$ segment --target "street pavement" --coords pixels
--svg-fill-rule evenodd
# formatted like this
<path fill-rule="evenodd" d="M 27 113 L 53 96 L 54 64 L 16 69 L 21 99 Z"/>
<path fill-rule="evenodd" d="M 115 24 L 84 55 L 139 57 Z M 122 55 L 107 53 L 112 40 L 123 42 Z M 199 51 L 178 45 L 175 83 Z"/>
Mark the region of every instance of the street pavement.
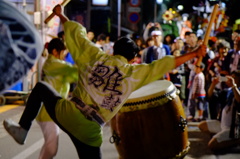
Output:
<path fill-rule="evenodd" d="M 6 105 L 1 107 L 0 108 L 0 159 L 37 159 L 43 142 L 43 137 L 40 129 L 36 122 L 34 121 L 31 129 L 28 134 L 27 143 L 24 145 L 18 145 L 6 132 L 2 125 L 2 121 L 7 118 L 11 118 L 15 121 L 18 121 L 25 106 L 18 106 Z M 219 154 L 215 154 L 207 148 L 207 144 L 210 138 L 211 137 L 207 134 L 200 132 L 197 126 L 199 124 L 196 122 L 188 122 L 188 133 L 190 144 L 190 150 L 185 159 L 240 159 L 240 147 L 234 148 L 228 151 L 224 151 Z M 63 132 L 61 132 L 59 142 L 59 149 L 57 155 L 54 159 L 77 159 L 78 157 L 75 149 L 68 136 Z M 102 153 L 103 159 L 118 159 L 118 153 L 114 144 L 109 143 L 109 139 L 111 136 L 111 127 L 107 123 L 103 130 L 103 136 Z"/>

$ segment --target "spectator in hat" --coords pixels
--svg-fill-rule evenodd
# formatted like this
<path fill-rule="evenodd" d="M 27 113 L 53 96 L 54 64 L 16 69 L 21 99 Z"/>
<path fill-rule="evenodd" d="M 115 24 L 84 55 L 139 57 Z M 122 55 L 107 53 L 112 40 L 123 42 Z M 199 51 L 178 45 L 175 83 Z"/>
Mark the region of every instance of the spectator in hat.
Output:
<path fill-rule="evenodd" d="M 160 59 L 167 55 L 171 55 L 170 47 L 168 45 L 164 44 L 163 45 L 162 39 L 163 41 L 162 32 L 159 30 L 155 30 L 151 32 L 151 36 L 153 37 L 154 42 L 154 46 L 148 48 L 144 50 L 143 55 L 145 57 L 142 62 L 145 63 L 151 63 L 152 61 Z"/>
<path fill-rule="evenodd" d="M 162 39 L 163 41 L 162 31 L 158 30 L 155 30 L 151 32 L 151 36 L 153 37 L 154 42 L 154 46 L 144 49 L 142 56 L 143 56 L 142 61 L 143 59 L 142 63 L 150 63 L 154 61 L 155 60 L 161 59 L 165 56 L 167 55 L 171 55 L 171 51 L 169 46 L 165 44 L 163 44 Z M 169 75 L 167 74 L 165 75 L 164 75 L 163 79 L 169 79 Z"/>
<path fill-rule="evenodd" d="M 146 42 L 149 37 L 151 37 L 151 32 L 154 30 L 158 30 L 162 31 L 162 29 L 160 23 L 156 22 L 155 23 L 151 22 L 149 22 L 144 30 L 143 35 L 143 40 Z"/>

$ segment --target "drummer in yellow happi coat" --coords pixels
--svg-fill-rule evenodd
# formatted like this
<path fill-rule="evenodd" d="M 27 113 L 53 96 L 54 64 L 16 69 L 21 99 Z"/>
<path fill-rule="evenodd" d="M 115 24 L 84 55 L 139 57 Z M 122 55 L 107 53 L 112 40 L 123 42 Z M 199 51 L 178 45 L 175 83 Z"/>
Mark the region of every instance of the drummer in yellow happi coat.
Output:
<path fill-rule="evenodd" d="M 206 53 L 206 46 L 202 45 L 195 51 L 178 57 L 166 56 L 149 64 L 140 64 L 134 65 L 130 64 L 139 50 L 137 46 L 132 39 L 125 37 L 118 39 L 114 45 L 114 56 L 110 56 L 97 47 L 87 39 L 86 30 L 81 24 L 71 21 L 64 15 L 61 6 L 57 5 L 53 11 L 61 20 L 64 26 L 65 39 L 68 48 L 78 68 L 78 80 L 77 85 L 73 92 L 73 98 L 67 100 L 62 98 L 44 82 L 38 82 L 31 93 L 24 111 L 18 125 L 5 119 L 4 124 L 5 128 L 14 139 L 20 144 L 24 144 L 33 119 L 40 107 L 39 103 L 43 101 L 49 114 L 63 131 L 64 130 L 70 137 L 81 159 L 87 159 L 92 158 L 97 159 L 101 158 L 102 130 L 104 124 L 111 120 L 114 115 L 119 111 L 132 92 L 147 84 L 157 80 L 169 71 L 189 60 L 198 56 L 204 56 Z M 16 129 L 19 133 L 13 133 Z"/>

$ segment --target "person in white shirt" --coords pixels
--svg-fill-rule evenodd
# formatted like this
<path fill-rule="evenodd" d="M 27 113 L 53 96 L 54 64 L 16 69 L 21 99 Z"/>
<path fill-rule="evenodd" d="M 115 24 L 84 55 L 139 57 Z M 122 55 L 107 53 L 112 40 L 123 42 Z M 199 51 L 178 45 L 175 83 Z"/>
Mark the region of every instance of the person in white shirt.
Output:
<path fill-rule="evenodd" d="M 142 63 L 150 63 L 155 60 L 160 59 L 167 55 L 171 55 L 170 47 L 167 45 L 163 44 L 162 39 L 163 41 L 162 32 L 159 30 L 155 30 L 151 32 L 151 36 L 153 37 L 154 42 L 154 46 L 149 47 L 143 50 L 142 59 Z"/>
<path fill-rule="evenodd" d="M 240 118 L 238 114 L 240 112 L 236 110 L 238 109 L 239 111 L 240 101 L 240 92 L 239 88 L 240 84 L 240 70 L 238 70 L 231 73 L 231 76 L 226 76 L 226 82 L 224 82 L 228 85 L 228 89 L 225 92 L 225 98 L 220 96 L 219 100 L 222 100 L 222 107 L 223 105 L 221 116 L 221 120 L 208 120 L 200 122 L 198 126 L 201 131 L 212 134 L 215 134 L 211 139 L 208 144 L 208 146 L 210 149 L 215 151 L 225 149 L 240 144 L 240 137 L 239 133 L 240 133 L 239 127 L 236 127 L 235 123 L 237 120 L 235 116 L 238 118 L 238 123 Z M 208 99 L 209 97 L 210 99 L 214 92 L 213 91 L 216 85 L 216 84 L 220 82 L 220 78 L 219 77 L 215 77 L 212 82 L 208 90 Z"/>
<path fill-rule="evenodd" d="M 102 33 L 98 35 L 97 38 L 95 45 L 103 50 L 104 50 L 104 46 L 106 42 L 106 35 Z"/>

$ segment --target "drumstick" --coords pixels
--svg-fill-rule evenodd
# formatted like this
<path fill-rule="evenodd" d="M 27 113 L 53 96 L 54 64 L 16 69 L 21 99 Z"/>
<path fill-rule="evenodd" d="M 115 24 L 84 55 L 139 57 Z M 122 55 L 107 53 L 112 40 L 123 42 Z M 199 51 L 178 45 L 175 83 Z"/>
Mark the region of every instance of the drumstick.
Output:
<path fill-rule="evenodd" d="M 211 14 L 210 21 L 207 28 L 204 38 L 203 43 L 204 45 L 208 45 L 208 42 L 210 34 L 212 27 L 212 25 L 216 17 L 218 10 L 219 6 L 220 5 L 216 4 L 214 6 L 213 12 Z M 198 59 L 197 64 L 195 65 L 200 66 L 201 62 L 202 62 L 202 58 L 204 57 L 200 56 Z"/>
<path fill-rule="evenodd" d="M 44 21 L 45 25 L 46 24 L 55 16 L 55 13 L 51 13 Z M 63 7 L 67 5 L 70 1 L 71 0 L 65 0 L 61 3 L 61 7 L 62 5 Z"/>

